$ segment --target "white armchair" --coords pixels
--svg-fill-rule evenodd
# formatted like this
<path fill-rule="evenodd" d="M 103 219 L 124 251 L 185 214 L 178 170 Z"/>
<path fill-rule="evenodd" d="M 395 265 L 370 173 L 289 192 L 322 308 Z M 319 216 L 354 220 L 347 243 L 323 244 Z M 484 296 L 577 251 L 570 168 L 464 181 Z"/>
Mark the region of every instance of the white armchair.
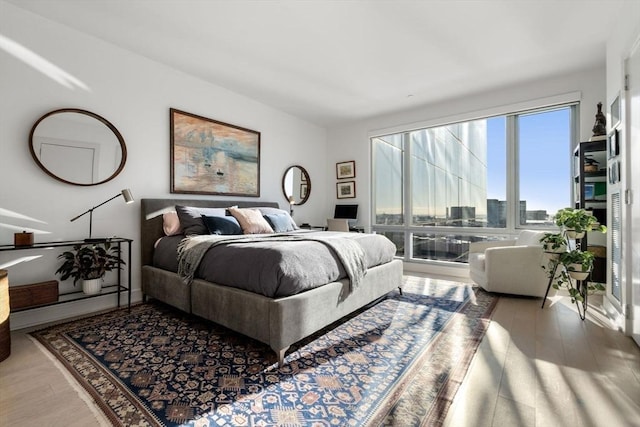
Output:
<path fill-rule="evenodd" d="M 469 259 L 470 277 L 474 282 L 487 291 L 511 294 L 544 297 L 548 283 L 547 272 L 540 267 L 547 264 L 549 257 L 543 251 L 542 245 L 539 240 L 545 233 L 540 231 L 522 230 L 517 239 L 496 241 L 471 243 L 469 249 Z"/>

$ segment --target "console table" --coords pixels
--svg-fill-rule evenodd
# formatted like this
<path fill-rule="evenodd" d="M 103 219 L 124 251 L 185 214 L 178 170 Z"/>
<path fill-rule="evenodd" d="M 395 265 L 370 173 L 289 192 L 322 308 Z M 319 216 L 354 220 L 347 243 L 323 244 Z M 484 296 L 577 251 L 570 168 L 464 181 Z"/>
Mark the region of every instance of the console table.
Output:
<path fill-rule="evenodd" d="M 127 307 L 131 308 L 131 262 L 132 254 L 131 249 L 133 240 L 128 238 L 114 237 L 100 242 L 87 242 L 83 240 L 48 242 L 41 242 L 26 246 L 4 245 L 0 245 L 0 252 L 9 251 L 36 250 L 44 250 L 59 247 L 72 247 L 78 245 L 91 245 L 109 242 L 109 243 L 117 245 L 118 258 L 122 258 L 122 247 L 124 244 L 127 248 L 127 260 L 126 264 L 127 284 L 125 287 L 122 282 L 122 272 L 120 263 L 118 264 L 117 273 L 117 279 L 116 283 L 108 284 L 103 285 L 100 293 L 88 295 L 80 291 L 76 291 L 59 293 L 56 301 L 11 310 L 15 312 L 65 303 L 112 294 L 117 294 L 117 306 L 120 307 L 120 296 L 121 292 L 127 292 Z"/>

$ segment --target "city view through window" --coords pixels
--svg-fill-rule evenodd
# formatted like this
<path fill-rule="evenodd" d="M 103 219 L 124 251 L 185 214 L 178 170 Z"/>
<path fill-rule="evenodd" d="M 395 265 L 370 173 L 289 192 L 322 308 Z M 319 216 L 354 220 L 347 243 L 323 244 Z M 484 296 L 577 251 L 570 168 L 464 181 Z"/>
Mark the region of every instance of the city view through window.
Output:
<path fill-rule="evenodd" d="M 558 209 L 571 205 L 571 137 L 573 106 L 550 110 L 501 116 L 443 126 L 409 131 L 373 138 L 374 204 L 374 230 L 385 234 L 397 244 L 399 256 L 408 255 L 412 258 L 466 262 L 469 241 L 504 238 L 518 228 L 553 227 L 553 216 Z M 410 246 L 411 254 L 405 251 Z"/>

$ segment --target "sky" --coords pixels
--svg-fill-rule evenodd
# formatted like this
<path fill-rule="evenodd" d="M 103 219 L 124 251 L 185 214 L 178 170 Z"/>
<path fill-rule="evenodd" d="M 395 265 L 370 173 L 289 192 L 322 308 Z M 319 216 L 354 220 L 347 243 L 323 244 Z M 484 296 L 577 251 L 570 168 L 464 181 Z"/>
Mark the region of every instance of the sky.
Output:
<path fill-rule="evenodd" d="M 570 119 L 570 107 L 558 110 L 521 116 L 519 122 L 520 156 L 519 166 L 520 170 L 520 199 L 527 201 L 527 210 L 546 210 L 550 216 L 562 208 L 571 206 L 571 192 Z M 487 198 L 492 199 L 506 200 L 506 156 L 505 151 L 506 129 L 506 118 L 502 116 L 487 120 L 487 137 L 488 143 L 487 160 L 488 164 L 487 189 Z"/>

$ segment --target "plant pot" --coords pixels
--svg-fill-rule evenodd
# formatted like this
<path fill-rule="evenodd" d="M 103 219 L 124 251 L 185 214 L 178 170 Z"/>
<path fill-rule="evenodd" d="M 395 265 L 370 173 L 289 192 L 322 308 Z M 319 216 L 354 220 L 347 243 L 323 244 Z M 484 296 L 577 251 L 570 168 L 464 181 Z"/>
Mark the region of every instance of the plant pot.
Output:
<path fill-rule="evenodd" d="M 584 231 L 579 233 L 572 229 L 567 229 L 565 230 L 566 236 L 570 239 L 574 240 L 576 239 L 580 239 L 584 237 L 585 233 Z"/>
<path fill-rule="evenodd" d="M 86 279 L 82 281 L 82 285 L 83 293 L 87 294 L 88 295 L 92 295 L 97 294 L 101 292 L 102 278 L 98 278 L 96 279 Z"/>
<path fill-rule="evenodd" d="M 552 248 L 553 244 L 547 243 L 545 243 L 543 247 L 544 252 L 551 253 L 555 253 L 557 254 L 566 252 L 567 248 L 565 244 L 561 245 L 557 248 Z"/>
<path fill-rule="evenodd" d="M 578 280 L 584 280 L 589 276 L 590 272 L 590 271 L 583 272 L 582 269 L 582 264 L 569 264 L 567 267 L 567 271 L 570 277 L 571 276 L 573 279 Z"/>

